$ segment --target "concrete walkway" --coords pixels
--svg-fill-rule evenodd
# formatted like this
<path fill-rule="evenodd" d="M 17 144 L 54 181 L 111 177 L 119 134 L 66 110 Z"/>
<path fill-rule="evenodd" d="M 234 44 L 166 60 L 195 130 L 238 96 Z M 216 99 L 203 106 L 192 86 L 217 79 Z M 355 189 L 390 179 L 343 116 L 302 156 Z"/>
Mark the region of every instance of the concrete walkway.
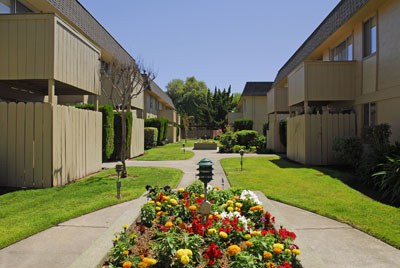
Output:
<path fill-rule="evenodd" d="M 135 200 L 97 211 L 68 221 L 0 250 L 0 268 L 39 267 L 62 267 L 85 268 L 96 267 L 112 246 L 113 234 L 122 230 L 122 224 L 131 224 L 139 215 L 140 207 L 147 201 L 143 196 Z M 259 197 L 264 206 L 277 220 L 276 227 L 282 226 L 296 233 L 297 237 L 296 242 L 302 250 L 301 259 L 304 267 L 361 267 L 400 267 L 400 251 L 372 237 L 349 226 L 315 214 L 300 209 L 267 199 L 262 193 L 258 192 Z M 225 157 L 238 157 L 238 154 L 230 155 L 219 154 L 215 151 L 195 151 L 195 155 L 191 160 L 177 161 L 127 161 L 128 166 L 146 166 L 173 167 L 183 170 L 184 175 L 178 187 L 185 187 L 195 179 L 197 164 L 204 156 L 214 162 L 214 176 L 213 185 L 228 188 L 229 184 L 218 160 Z M 114 167 L 115 163 L 105 163 L 104 167 Z M 254 155 L 247 155 L 244 157 L 251 157 Z"/>

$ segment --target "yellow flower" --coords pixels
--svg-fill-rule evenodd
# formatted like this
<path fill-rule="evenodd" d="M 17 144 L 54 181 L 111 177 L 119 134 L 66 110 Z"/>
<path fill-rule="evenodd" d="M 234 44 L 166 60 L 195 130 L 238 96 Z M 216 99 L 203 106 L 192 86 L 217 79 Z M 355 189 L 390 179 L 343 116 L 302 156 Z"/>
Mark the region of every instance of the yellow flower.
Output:
<path fill-rule="evenodd" d="M 232 245 L 228 247 L 227 252 L 230 256 L 234 256 L 240 252 L 241 250 L 242 249 L 238 246 L 236 245 Z"/>
<path fill-rule="evenodd" d="M 273 248 L 278 248 L 282 250 L 284 249 L 284 245 L 280 243 L 275 243 L 273 246 Z"/>
<path fill-rule="evenodd" d="M 289 249 L 285 249 L 285 253 L 290 254 L 293 252 Z"/>
<path fill-rule="evenodd" d="M 229 207 L 226 209 L 230 212 L 232 212 L 234 210 L 233 207 Z"/>
<path fill-rule="evenodd" d="M 132 263 L 129 261 L 125 261 L 123 264 L 123 268 L 131 268 L 132 267 Z"/>
<path fill-rule="evenodd" d="M 200 197 L 203 198 L 204 198 L 204 194 L 201 194 Z"/>
<path fill-rule="evenodd" d="M 247 240 L 248 240 L 252 237 L 251 236 L 250 234 L 246 234 L 245 236 L 244 234 L 244 239 Z"/>
<path fill-rule="evenodd" d="M 273 256 L 273 254 L 269 252 L 265 251 L 264 250 L 263 257 L 266 259 L 271 259 Z"/>
<path fill-rule="evenodd" d="M 189 249 L 184 249 L 183 252 L 184 250 L 184 254 L 190 257 L 193 255 L 191 250 Z"/>
<path fill-rule="evenodd" d="M 142 262 L 146 264 L 147 266 L 149 263 L 150 258 L 146 257 L 145 256 L 142 260 Z"/>
<path fill-rule="evenodd" d="M 146 268 L 147 266 L 147 264 L 143 262 L 139 262 L 138 264 L 138 268 Z M 123 268 L 125 268 L 124 266 Z"/>
<path fill-rule="evenodd" d="M 157 260 L 152 258 L 149 258 L 149 264 L 151 265 L 155 265 L 157 262 Z"/>
<path fill-rule="evenodd" d="M 152 204 L 156 203 L 152 200 L 151 200 L 147 202 L 149 203 L 147 204 Z"/>
<path fill-rule="evenodd" d="M 179 188 L 178 191 L 179 192 L 181 193 L 185 191 L 185 189 L 183 188 Z"/>
<path fill-rule="evenodd" d="M 217 229 L 211 228 L 209 229 L 208 230 L 208 235 L 214 234 L 218 231 L 215 230 Z"/>
<path fill-rule="evenodd" d="M 189 256 L 185 255 L 184 255 L 180 258 L 180 262 L 184 265 L 187 265 L 190 261 L 190 260 Z"/>
<path fill-rule="evenodd" d="M 268 262 L 267 264 L 266 262 L 266 267 L 269 268 L 274 268 L 275 267 L 273 263 L 272 262 Z"/>
<path fill-rule="evenodd" d="M 157 207 L 158 206 L 159 206 L 163 205 L 159 202 L 156 202 Z"/>
<path fill-rule="evenodd" d="M 198 208 L 194 205 L 190 205 L 192 206 L 189 206 L 189 210 L 192 211 L 194 211 Z"/>
<path fill-rule="evenodd" d="M 155 211 L 160 211 L 162 209 L 159 207 L 154 208 L 157 210 Z"/>
<path fill-rule="evenodd" d="M 235 201 L 236 200 L 239 200 L 241 198 L 238 196 L 234 196 Z"/>
<path fill-rule="evenodd" d="M 125 224 L 122 226 L 125 231 L 129 226 L 126 224 Z"/>
<path fill-rule="evenodd" d="M 229 205 L 233 205 L 234 202 L 232 200 L 228 200 L 227 203 Z"/>
<path fill-rule="evenodd" d="M 124 250 L 123 253 L 123 255 L 128 255 L 129 253 L 129 251 L 128 250 Z"/>
<path fill-rule="evenodd" d="M 176 257 L 180 259 L 184 254 L 185 256 L 185 252 L 184 249 L 179 249 L 176 253 Z"/>
<path fill-rule="evenodd" d="M 169 221 L 165 223 L 165 227 L 170 228 L 174 226 L 174 224 L 170 221 Z"/>
<path fill-rule="evenodd" d="M 253 231 L 252 233 L 251 231 L 251 236 L 262 236 L 262 235 L 261 231 Z"/>
<path fill-rule="evenodd" d="M 293 249 L 292 252 L 296 255 L 300 255 L 301 253 L 302 252 L 298 249 Z"/>
<path fill-rule="evenodd" d="M 239 208 L 241 208 L 243 206 L 242 203 L 236 203 L 235 206 Z"/>
<path fill-rule="evenodd" d="M 173 199 L 170 199 L 169 202 L 173 205 L 177 205 L 177 200 Z"/>
<path fill-rule="evenodd" d="M 222 238 L 226 239 L 228 236 L 228 234 L 226 232 L 222 231 L 220 233 L 219 231 L 219 236 Z"/>

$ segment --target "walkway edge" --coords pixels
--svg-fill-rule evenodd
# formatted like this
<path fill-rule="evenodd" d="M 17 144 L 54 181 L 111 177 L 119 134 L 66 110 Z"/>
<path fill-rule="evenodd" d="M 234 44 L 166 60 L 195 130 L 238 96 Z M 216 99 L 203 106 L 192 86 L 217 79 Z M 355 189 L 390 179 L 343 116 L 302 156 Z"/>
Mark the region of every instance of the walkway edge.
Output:
<path fill-rule="evenodd" d="M 145 204 L 147 200 L 144 195 L 131 201 L 131 207 L 120 216 L 100 237 L 85 251 L 68 267 L 71 268 L 92 268 L 101 267 L 101 263 L 107 255 L 112 247 L 112 242 L 115 233 L 122 231 L 123 225 L 126 224 L 131 225 L 139 217 L 140 213 L 140 208 Z"/>
<path fill-rule="evenodd" d="M 301 237 L 297 236 L 295 242 L 295 244 L 299 246 L 302 253 L 299 258 L 303 267 L 310 268 L 316 267 L 320 268 L 326 266 L 322 260 L 314 254 L 312 249 Z M 278 228 L 281 226 L 291 231 L 295 231 L 295 227 L 281 214 L 278 208 L 274 205 L 272 201 L 267 198 L 262 192 L 258 191 L 254 191 L 262 203 L 265 210 L 271 213 L 271 215 L 275 217 L 275 227 Z"/>

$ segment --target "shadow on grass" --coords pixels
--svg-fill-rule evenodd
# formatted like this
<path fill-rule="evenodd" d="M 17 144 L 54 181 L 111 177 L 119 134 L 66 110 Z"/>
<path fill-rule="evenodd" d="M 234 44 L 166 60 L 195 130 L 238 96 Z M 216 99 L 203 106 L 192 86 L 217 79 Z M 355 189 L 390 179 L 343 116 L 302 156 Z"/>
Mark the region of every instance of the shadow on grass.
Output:
<path fill-rule="evenodd" d="M 378 202 L 395 207 L 400 207 L 400 204 L 394 204 L 387 198 L 383 198 L 381 194 L 373 189 L 372 189 L 366 185 L 356 176 L 351 168 L 342 166 L 306 166 L 298 163 L 286 158 L 279 158 L 281 159 L 268 160 L 276 165 L 281 168 L 308 168 L 316 170 L 321 172 L 321 176 L 323 175 L 327 175 L 334 179 L 338 179 L 351 188 Z"/>

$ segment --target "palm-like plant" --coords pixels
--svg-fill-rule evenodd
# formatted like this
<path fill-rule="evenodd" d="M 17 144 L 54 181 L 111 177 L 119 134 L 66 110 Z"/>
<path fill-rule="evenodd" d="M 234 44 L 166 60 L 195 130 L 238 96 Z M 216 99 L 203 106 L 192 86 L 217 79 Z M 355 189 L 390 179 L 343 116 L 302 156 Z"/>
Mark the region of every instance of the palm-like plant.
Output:
<path fill-rule="evenodd" d="M 372 175 L 375 179 L 375 185 L 385 198 L 389 197 L 391 202 L 396 203 L 400 202 L 400 156 L 393 157 L 387 157 L 388 162 L 377 165 L 377 168 L 382 170 Z"/>

